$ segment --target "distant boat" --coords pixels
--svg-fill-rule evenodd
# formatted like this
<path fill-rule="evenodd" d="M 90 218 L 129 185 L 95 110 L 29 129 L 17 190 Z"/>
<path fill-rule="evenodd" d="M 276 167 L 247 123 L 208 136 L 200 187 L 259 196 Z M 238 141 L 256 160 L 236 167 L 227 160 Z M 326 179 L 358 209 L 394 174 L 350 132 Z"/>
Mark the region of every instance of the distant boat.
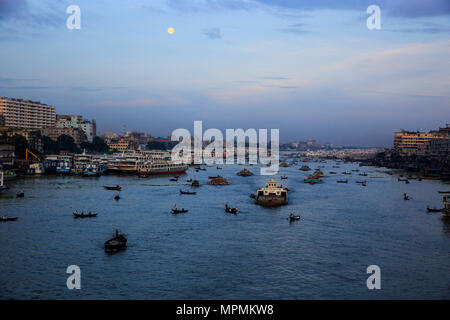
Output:
<path fill-rule="evenodd" d="M 180 214 L 189 212 L 189 210 L 183 209 L 185 208 L 179 209 L 177 207 L 173 207 L 175 208 L 172 208 L 172 214 Z"/>
<path fill-rule="evenodd" d="M 19 192 L 16 196 L 18 197 L 16 198 L 23 198 L 24 196 L 24 191 Z"/>
<path fill-rule="evenodd" d="M 297 221 L 301 220 L 301 217 L 298 215 L 294 215 L 292 212 L 288 218 L 290 222 Z"/>
<path fill-rule="evenodd" d="M 107 190 L 116 191 L 121 191 L 121 186 L 117 185 L 115 186 L 105 186 L 103 187 Z"/>
<path fill-rule="evenodd" d="M 281 179 L 284 180 L 288 179 L 288 177 L 286 176 L 281 176 Z"/>
<path fill-rule="evenodd" d="M 98 214 L 93 214 L 95 213 L 90 212 L 87 214 L 74 212 L 74 214 L 73 212 L 74 218 L 92 218 L 97 217 Z"/>
<path fill-rule="evenodd" d="M 347 178 L 346 180 L 337 180 L 337 183 L 348 183 L 348 182 Z"/>
<path fill-rule="evenodd" d="M 238 212 L 238 208 L 232 208 L 227 205 L 229 204 L 226 204 L 225 207 L 225 212 L 233 214 L 237 214 Z"/>
<path fill-rule="evenodd" d="M 193 192 L 187 191 L 179 190 L 180 194 L 185 195 L 195 195 L 196 193 L 197 192 Z"/>
<path fill-rule="evenodd" d="M 411 199 L 405 192 L 403 196 L 404 200 L 410 200 Z"/>
<path fill-rule="evenodd" d="M 427 212 L 440 212 L 444 209 L 430 208 L 428 205 L 427 207 Z"/>
<path fill-rule="evenodd" d="M 199 181 L 198 180 L 194 180 L 191 185 L 193 187 L 199 187 L 200 185 Z"/>
<path fill-rule="evenodd" d="M 114 253 L 122 250 L 126 248 L 127 243 L 127 239 L 124 234 L 119 234 L 118 230 L 116 230 L 116 232 L 115 237 L 112 238 L 105 242 L 104 247 L 105 247 L 105 251 L 109 253 Z"/>
<path fill-rule="evenodd" d="M 14 221 L 18 220 L 18 217 L 12 217 L 10 218 L 5 216 L 1 216 L 3 217 L 0 217 L 0 222 L 5 222 Z"/>
<path fill-rule="evenodd" d="M 120 200 L 120 195 L 117 195 L 113 198 L 117 201 Z"/>

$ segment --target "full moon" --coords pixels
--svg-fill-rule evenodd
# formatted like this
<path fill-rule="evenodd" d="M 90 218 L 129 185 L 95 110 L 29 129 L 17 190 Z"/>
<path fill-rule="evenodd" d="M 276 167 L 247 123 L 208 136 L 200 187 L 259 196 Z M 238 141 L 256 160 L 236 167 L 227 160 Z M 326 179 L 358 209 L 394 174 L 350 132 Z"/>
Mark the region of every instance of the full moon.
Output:
<path fill-rule="evenodd" d="M 169 29 L 168 27 L 168 33 L 172 35 L 172 33 L 173 35 L 175 31 L 174 28 L 170 27 Z"/>

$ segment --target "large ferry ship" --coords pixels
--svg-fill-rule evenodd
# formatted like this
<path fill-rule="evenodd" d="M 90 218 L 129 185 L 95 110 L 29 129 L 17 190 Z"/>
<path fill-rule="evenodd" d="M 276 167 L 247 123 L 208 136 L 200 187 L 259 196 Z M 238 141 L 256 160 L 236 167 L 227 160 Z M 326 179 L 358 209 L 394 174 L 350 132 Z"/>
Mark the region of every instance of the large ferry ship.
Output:
<path fill-rule="evenodd" d="M 119 154 L 114 155 L 108 162 L 108 170 L 111 172 L 127 174 L 135 174 L 139 172 L 141 168 L 145 168 L 149 166 L 149 163 L 169 163 L 170 156 L 170 152 L 164 151 L 135 151 L 131 152 L 126 152 Z M 153 167 L 153 169 L 161 169 L 161 167 Z M 172 171 L 172 165 L 171 167 L 169 171 Z"/>
<path fill-rule="evenodd" d="M 188 167 L 187 165 L 175 163 L 171 161 L 161 160 L 155 160 L 153 161 L 149 161 L 145 163 L 139 167 L 138 174 L 142 176 L 158 175 L 177 174 L 181 174 L 185 173 Z"/>
<path fill-rule="evenodd" d="M 268 181 L 266 187 L 257 190 L 257 193 L 255 199 L 255 203 L 263 206 L 270 207 L 284 205 L 288 203 L 288 190 L 278 185 L 277 181 L 273 180 Z"/>
<path fill-rule="evenodd" d="M 60 155 L 58 157 L 56 169 L 56 173 L 58 174 L 67 175 L 65 174 L 70 174 L 72 167 L 72 163 L 73 157 L 69 155 Z"/>

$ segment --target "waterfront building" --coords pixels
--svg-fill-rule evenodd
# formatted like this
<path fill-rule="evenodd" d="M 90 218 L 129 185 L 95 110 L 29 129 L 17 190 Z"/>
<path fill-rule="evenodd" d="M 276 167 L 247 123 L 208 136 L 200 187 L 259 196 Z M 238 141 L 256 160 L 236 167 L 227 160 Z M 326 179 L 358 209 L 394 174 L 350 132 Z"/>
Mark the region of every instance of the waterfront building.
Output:
<path fill-rule="evenodd" d="M 8 127 L 30 129 L 40 129 L 50 127 L 55 127 L 56 121 L 56 108 L 39 102 L 28 100 L 3 97 L 0 97 L 0 114 L 4 125 Z"/>
<path fill-rule="evenodd" d="M 15 151 L 15 147 L 13 142 L 11 138 L 6 136 L 1 135 L 3 136 L 0 136 L 0 167 L 12 167 L 14 163 Z"/>
<path fill-rule="evenodd" d="M 130 149 L 130 142 L 127 140 L 123 138 L 116 140 L 112 140 L 108 142 L 107 141 L 108 148 L 109 146 L 110 151 L 124 152 Z"/>
<path fill-rule="evenodd" d="M 435 150 L 432 152 L 440 152 L 439 149 L 442 145 L 445 148 L 446 141 L 445 140 L 450 138 L 450 128 L 447 124 L 447 128 L 441 128 L 437 131 L 423 132 L 411 132 L 403 130 L 400 132 L 396 132 L 394 138 L 394 151 L 403 156 L 409 156 L 413 155 L 422 156 L 427 156 L 431 153 L 430 149 L 432 145 Z M 439 142 L 433 142 L 437 139 L 442 140 Z"/>
<path fill-rule="evenodd" d="M 56 127 L 61 128 L 68 128 L 81 129 L 85 134 L 88 140 L 91 144 L 96 135 L 96 124 L 95 120 L 90 121 L 86 120 L 83 120 L 83 117 L 79 115 L 57 115 Z"/>
<path fill-rule="evenodd" d="M 54 127 L 56 128 L 45 128 L 40 130 L 42 136 L 46 136 L 50 138 L 55 141 L 62 135 L 65 135 L 70 136 L 74 139 L 74 143 L 78 145 L 83 142 L 87 142 L 87 137 L 83 130 L 80 128 L 58 128 Z"/>
<path fill-rule="evenodd" d="M 39 130 L 29 129 L 9 128 L 11 127 L 0 126 L 0 134 L 11 138 L 17 135 L 23 136 L 28 142 L 31 148 L 35 151 L 42 153 L 43 151 L 43 146 L 40 132 Z"/>

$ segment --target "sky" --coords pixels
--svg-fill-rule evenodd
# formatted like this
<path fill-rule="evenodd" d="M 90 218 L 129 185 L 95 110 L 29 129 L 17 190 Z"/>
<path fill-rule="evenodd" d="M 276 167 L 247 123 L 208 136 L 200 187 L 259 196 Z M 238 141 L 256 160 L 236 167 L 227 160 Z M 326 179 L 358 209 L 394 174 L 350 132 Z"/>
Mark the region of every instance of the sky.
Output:
<path fill-rule="evenodd" d="M 175 128 L 185 128 L 193 132 L 193 120 L 203 120 L 203 128 L 231 128 L 280 129 L 280 142 L 315 139 L 320 142 L 351 146 L 388 147 L 392 145 L 393 133 L 401 129 L 414 130 L 429 130 L 445 126 L 450 120 L 450 1 L 446 0 L 221 0 L 69 0 L 0 0 L 0 96 L 31 99 L 55 106 L 58 114 L 78 114 L 97 121 L 98 132 L 132 130 L 168 137 Z M 366 25 L 368 5 L 377 4 L 381 10 L 381 30 L 369 30 Z M 66 8 L 71 5 L 79 5 L 81 12 L 81 29 L 68 29 Z M 174 28 L 174 34 L 168 34 L 168 28 Z"/>

